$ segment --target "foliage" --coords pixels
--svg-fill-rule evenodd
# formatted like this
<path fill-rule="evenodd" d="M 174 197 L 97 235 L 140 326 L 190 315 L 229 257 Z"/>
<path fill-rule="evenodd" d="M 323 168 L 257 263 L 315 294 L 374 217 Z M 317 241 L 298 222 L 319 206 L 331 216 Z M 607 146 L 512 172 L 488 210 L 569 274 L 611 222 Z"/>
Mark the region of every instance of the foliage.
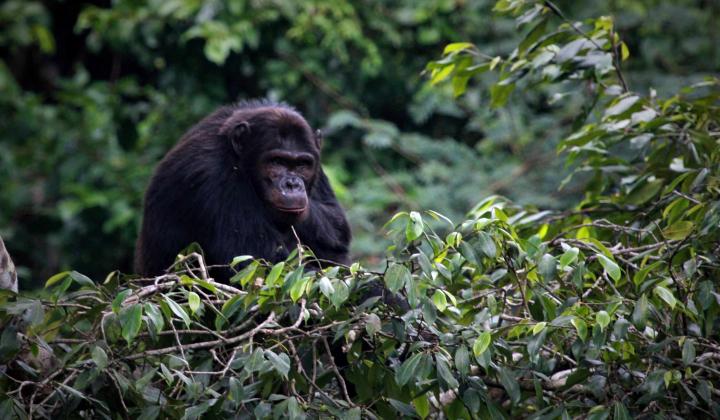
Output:
<path fill-rule="evenodd" d="M 354 226 L 353 253 L 370 266 L 382 267 L 380 256 L 389 242 L 379 239 L 375 228 L 400 209 L 435 209 L 458 221 L 480 197 L 500 193 L 518 203 L 558 209 L 568 209 L 582 191 L 582 181 L 557 190 L 558 180 L 568 174 L 553 151 L 585 100 L 584 91 L 543 84 L 511 93 L 504 108 L 489 108 L 493 77 L 473 78 L 464 95 L 454 100 L 451 84 L 430 85 L 419 73 L 428 61 L 435 59 L 447 42 L 470 40 L 492 57 L 509 54 L 526 24 L 518 29 L 512 19 L 491 14 L 492 1 L 404 0 L 390 2 L 284 1 L 72 1 L 5 0 L 0 6 L 0 129 L 0 232 L 18 267 L 21 288 L 32 289 L 55 272 L 75 268 L 95 278 L 116 267 L 128 272 L 140 217 L 141 199 L 153 166 L 189 126 L 218 105 L 242 99 L 268 96 L 295 105 L 327 134 L 323 161 Z M 565 2 L 567 15 L 578 17 L 612 14 L 633 55 L 627 80 L 643 92 L 651 84 L 665 97 L 720 67 L 715 19 L 719 5 L 701 0 L 621 0 L 609 2 Z M 563 95 L 563 101 L 549 101 L 557 92 Z"/>
<path fill-rule="evenodd" d="M 311 251 L 301 248 L 284 262 L 274 265 L 240 256 L 232 264 L 238 270 L 229 286 L 211 281 L 199 253 L 181 257 L 170 274 L 149 280 L 112 273 L 101 285 L 72 270 L 49 278 L 47 297 L 2 296 L 0 355 L 7 368 L 0 383 L 5 396 L 0 406 L 3 418 L 27 415 L 139 416 L 143 418 L 219 416 L 294 417 L 314 416 L 456 418 L 574 417 L 601 418 L 720 416 L 719 272 L 720 268 L 720 81 L 711 78 L 666 99 L 631 91 L 619 65 L 629 56 L 610 17 L 570 23 L 553 3 L 500 0 L 495 9 L 514 16 L 527 35 L 509 55 L 487 55 L 470 42 L 449 44 L 441 59 L 427 65 L 433 84 L 449 83 L 461 95 L 479 73 L 500 72 L 490 89 L 494 105 L 502 106 L 513 89 L 558 89 L 556 101 L 566 100 L 562 92 L 580 84 L 586 99 L 572 133 L 558 144 L 577 173 L 585 173 L 583 199 L 570 210 L 539 212 L 494 195 L 481 200 L 458 225 L 434 211 L 397 213 L 388 224 L 392 244 L 385 269 L 376 272 L 357 265 L 314 270 Z M 385 286 L 387 297 L 373 296 L 379 281 Z M 359 124 L 349 113 L 341 124 Z"/>

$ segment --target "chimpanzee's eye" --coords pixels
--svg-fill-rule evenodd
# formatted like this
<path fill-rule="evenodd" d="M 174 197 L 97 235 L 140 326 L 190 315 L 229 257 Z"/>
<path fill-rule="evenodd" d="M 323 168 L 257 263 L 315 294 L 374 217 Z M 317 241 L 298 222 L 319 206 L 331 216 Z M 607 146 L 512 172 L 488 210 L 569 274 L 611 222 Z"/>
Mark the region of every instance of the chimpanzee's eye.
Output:
<path fill-rule="evenodd" d="M 312 161 L 306 159 L 302 159 L 298 161 L 295 166 L 299 169 L 307 169 L 311 167 L 312 165 Z"/>

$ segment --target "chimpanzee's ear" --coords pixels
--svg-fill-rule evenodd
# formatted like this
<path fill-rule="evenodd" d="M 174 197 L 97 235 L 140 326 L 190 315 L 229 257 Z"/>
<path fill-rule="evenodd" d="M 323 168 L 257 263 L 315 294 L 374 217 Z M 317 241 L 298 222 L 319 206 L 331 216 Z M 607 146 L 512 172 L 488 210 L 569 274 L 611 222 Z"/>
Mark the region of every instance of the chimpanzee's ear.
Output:
<path fill-rule="evenodd" d="M 321 130 L 319 129 L 317 129 L 314 134 L 316 145 L 318 149 L 321 149 L 322 148 L 323 138 L 323 134 Z"/>
<path fill-rule="evenodd" d="M 239 156 L 241 156 L 243 139 L 250 133 L 250 125 L 247 121 L 238 119 L 231 116 L 223 124 L 220 129 L 220 134 L 225 137 L 230 141 L 234 151 Z"/>

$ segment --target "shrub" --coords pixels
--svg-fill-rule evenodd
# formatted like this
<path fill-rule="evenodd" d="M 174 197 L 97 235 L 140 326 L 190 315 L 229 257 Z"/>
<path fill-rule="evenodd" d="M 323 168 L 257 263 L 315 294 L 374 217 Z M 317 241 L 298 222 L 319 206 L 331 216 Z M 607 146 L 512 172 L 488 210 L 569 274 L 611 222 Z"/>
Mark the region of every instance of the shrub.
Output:
<path fill-rule="evenodd" d="M 427 66 L 433 83 L 451 82 L 459 95 L 476 74 L 499 70 L 500 77 L 491 90 L 492 103 L 500 107 L 513 89 L 555 89 L 559 101 L 569 86 L 581 86 L 588 99 L 574 130 L 559 146 L 586 181 L 585 198 L 569 211 L 535 211 L 494 196 L 483 199 L 459 225 L 432 211 L 399 213 L 387 224 L 392 242 L 385 270 L 373 272 L 358 265 L 306 271 L 313 258 L 310 251 L 300 248 L 286 261 L 274 265 L 240 256 L 232 264 L 239 269 L 228 286 L 209 280 L 200 253 L 181 256 L 170 274 L 149 280 L 112 273 L 100 284 L 76 272 L 63 272 L 49 279 L 43 297 L 2 295 L 0 357 L 4 366 L 0 415 L 4 418 L 33 416 L 136 417 L 142 418 L 219 416 L 294 417 L 332 415 L 346 417 L 550 418 L 583 417 L 720 416 L 720 343 L 718 339 L 720 255 L 720 81 L 711 78 L 666 99 L 631 92 L 619 66 L 629 53 L 606 17 L 581 23 L 568 22 L 551 2 L 498 1 L 496 10 L 517 15 L 519 25 L 529 27 L 526 38 L 507 57 L 486 57 L 471 43 L 450 44 L 441 59 Z M 385 284 L 387 297 L 370 297 L 378 282 Z"/>

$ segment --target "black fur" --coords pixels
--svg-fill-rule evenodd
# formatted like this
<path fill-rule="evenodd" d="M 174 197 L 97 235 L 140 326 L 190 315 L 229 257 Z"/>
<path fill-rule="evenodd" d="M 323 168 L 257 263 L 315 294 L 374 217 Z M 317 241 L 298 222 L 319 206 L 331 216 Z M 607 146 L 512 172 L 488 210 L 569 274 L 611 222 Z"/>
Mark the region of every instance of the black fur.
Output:
<path fill-rule="evenodd" d="M 158 165 L 146 193 L 142 226 L 136 249 L 135 267 L 138 274 L 149 276 L 163 273 L 173 262 L 178 252 L 195 241 L 204 251 L 207 264 L 227 264 L 237 255 L 249 255 L 275 262 L 285 259 L 296 242 L 290 226 L 273 219 L 265 204 L 256 191 L 256 164 L 261 151 L 291 145 L 316 156 L 319 164 L 319 140 L 299 113 L 289 106 L 265 101 L 253 101 L 220 108 L 192 127 Z M 302 244 L 309 246 L 320 259 L 347 264 L 351 233 L 345 215 L 318 163 L 313 183 L 308 187 L 309 216 L 294 226 Z M 218 270 L 213 273 L 217 280 L 226 281 L 230 271 Z"/>

